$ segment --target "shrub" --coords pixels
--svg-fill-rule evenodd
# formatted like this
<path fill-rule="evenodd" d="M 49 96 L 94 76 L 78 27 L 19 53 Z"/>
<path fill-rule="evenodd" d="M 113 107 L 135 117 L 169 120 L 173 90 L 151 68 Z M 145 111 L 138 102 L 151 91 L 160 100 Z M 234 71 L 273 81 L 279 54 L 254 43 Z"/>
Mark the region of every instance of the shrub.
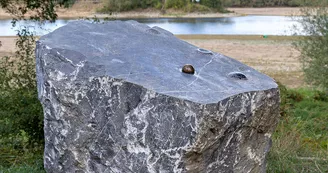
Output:
<path fill-rule="evenodd" d="M 279 87 L 280 93 L 280 97 L 281 101 L 280 106 L 280 114 L 283 116 L 287 115 L 289 110 L 292 108 L 295 102 L 299 102 L 303 100 L 303 95 L 297 91 L 295 90 L 291 90 L 286 88 L 286 86 L 285 86 L 279 82 L 277 82 Z"/>
<path fill-rule="evenodd" d="M 124 11 L 132 10 L 140 8 L 153 8 L 160 9 L 165 11 L 165 9 L 170 9 L 170 8 L 183 10 L 187 12 L 191 12 L 198 11 L 200 12 L 213 11 L 213 10 L 223 12 L 228 12 L 224 9 L 222 1 L 220 0 L 202 0 L 199 4 L 194 2 L 193 4 L 190 0 L 104 0 L 104 7 L 99 11 L 108 13 Z"/>
<path fill-rule="evenodd" d="M 199 4 L 190 3 L 186 5 L 184 10 L 187 12 L 210 12 L 211 10 L 210 8 Z"/>
<path fill-rule="evenodd" d="M 167 9 L 172 8 L 177 9 L 181 9 L 185 7 L 185 5 L 188 5 L 186 4 L 190 2 L 187 0 L 166 0 L 165 8 Z"/>
<path fill-rule="evenodd" d="M 322 89 L 328 91 L 328 55 L 328 8 L 305 8 L 303 10 L 304 16 L 301 17 L 299 21 L 301 24 L 301 28 L 296 29 L 303 31 L 307 36 L 299 40 L 294 43 L 295 47 L 301 52 L 300 58 L 305 76 L 306 81 L 310 84 L 314 86 Z"/>
<path fill-rule="evenodd" d="M 201 4 L 208 7 L 212 8 L 218 11 L 224 11 L 224 9 L 223 4 L 221 0 L 204 0 L 200 1 Z"/>
<path fill-rule="evenodd" d="M 2 137 L 7 137 L 13 134 L 18 134 L 22 130 L 27 133 L 30 139 L 28 143 L 32 144 L 36 142 L 39 143 L 43 143 L 43 137 L 44 139 L 43 130 L 43 117 L 42 106 L 37 98 L 37 94 L 36 90 L 27 90 L 18 89 L 8 92 L 2 93 L 0 97 L 0 119 L 3 121 L 0 121 L 0 132 Z"/>
<path fill-rule="evenodd" d="M 42 108 L 37 98 L 36 86 L 35 61 L 34 51 L 35 45 L 35 37 L 27 26 L 19 30 L 17 34 L 18 38 L 16 42 L 17 50 L 13 56 L 7 57 L 0 57 L 0 172 L 44 172 L 42 163 L 43 133 L 43 123 Z M 66 7 L 73 4 L 75 0 L 60 0 L 56 1 L 50 0 L 23 0 L 25 1 L 0 0 L 1 7 L 13 17 L 12 23 L 14 27 L 17 21 L 27 19 L 25 15 L 29 13 L 29 19 L 42 23 L 45 21 L 55 22 L 57 16 L 54 9 L 59 5 L 65 5 Z M 42 161 L 35 167 L 35 160 Z M 34 167 L 25 166 L 34 164 Z"/>
<path fill-rule="evenodd" d="M 26 27 L 18 32 L 18 39 L 16 43 L 17 50 L 14 56 L 10 57 L 5 57 L 0 59 L 0 99 L 0 118 L 5 121 L 1 122 L 2 128 L 2 134 L 17 134 L 20 130 L 24 130 L 31 138 L 30 142 L 42 142 L 43 136 L 43 125 L 42 108 L 37 98 L 36 84 L 35 63 L 34 52 L 35 38 L 32 32 L 29 32 L 28 28 Z"/>
<path fill-rule="evenodd" d="M 315 99 L 313 100 L 319 101 L 328 102 L 328 93 L 321 91 L 316 91 L 313 98 Z"/>
<path fill-rule="evenodd" d="M 139 8 L 147 8 L 151 7 L 160 8 L 161 6 L 161 0 L 106 0 L 104 4 L 106 5 L 99 11 L 104 12 L 114 12 L 127 11 Z"/>

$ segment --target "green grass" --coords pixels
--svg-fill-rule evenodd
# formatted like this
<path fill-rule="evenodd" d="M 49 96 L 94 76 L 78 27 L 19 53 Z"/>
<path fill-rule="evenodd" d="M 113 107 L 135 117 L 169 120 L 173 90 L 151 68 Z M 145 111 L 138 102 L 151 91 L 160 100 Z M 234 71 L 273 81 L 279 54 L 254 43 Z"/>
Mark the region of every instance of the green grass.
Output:
<path fill-rule="evenodd" d="M 34 165 L 19 165 L 8 167 L 4 167 L 0 166 L 0 173 L 45 173 L 45 169 L 44 171 L 43 166 L 41 163 L 40 165 L 36 164 Z"/>
<path fill-rule="evenodd" d="M 285 111 L 273 136 L 273 145 L 268 157 L 268 172 L 277 173 L 301 173 L 303 172 L 324 173 L 328 172 L 328 102 L 321 99 L 316 98 L 317 92 L 309 89 L 297 89 L 295 90 L 287 90 L 287 92 L 281 91 L 282 99 L 284 111 Z"/>
<path fill-rule="evenodd" d="M 43 147 L 26 148 L 22 147 L 22 143 L 20 141 L 18 144 L 10 143 L 3 142 L 4 138 L 3 137 L 0 141 L 0 173 L 43 173 L 45 172 L 43 166 Z M 15 136 L 17 142 L 18 141 L 20 140 L 21 136 Z"/>
<path fill-rule="evenodd" d="M 43 173 L 45 172 L 43 166 L 43 147 L 33 148 L 26 149 L 18 148 L 14 145 L 7 144 L 5 145 L 1 145 L 0 150 L 0 173 Z"/>

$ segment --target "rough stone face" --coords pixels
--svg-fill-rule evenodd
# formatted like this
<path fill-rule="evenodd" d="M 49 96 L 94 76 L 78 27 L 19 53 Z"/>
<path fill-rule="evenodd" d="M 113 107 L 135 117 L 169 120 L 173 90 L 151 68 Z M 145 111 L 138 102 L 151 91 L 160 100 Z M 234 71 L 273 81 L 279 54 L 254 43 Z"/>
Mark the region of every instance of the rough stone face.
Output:
<path fill-rule="evenodd" d="M 274 80 L 235 60 L 220 54 L 201 49 L 178 39 L 169 32 L 157 27 L 151 28 L 133 21 L 114 21 L 102 24 L 95 24 L 78 20 L 40 38 L 36 50 L 38 87 L 39 97 L 44 109 L 45 148 L 44 157 L 45 167 L 48 173 L 74 172 L 129 173 L 158 173 L 185 172 L 196 173 L 265 172 L 266 166 L 265 159 L 270 147 L 270 138 L 277 124 L 279 111 L 279 91 Z M 196 69 L 194 74 L 182 73 L 182 66 L 190 64 Z"/>

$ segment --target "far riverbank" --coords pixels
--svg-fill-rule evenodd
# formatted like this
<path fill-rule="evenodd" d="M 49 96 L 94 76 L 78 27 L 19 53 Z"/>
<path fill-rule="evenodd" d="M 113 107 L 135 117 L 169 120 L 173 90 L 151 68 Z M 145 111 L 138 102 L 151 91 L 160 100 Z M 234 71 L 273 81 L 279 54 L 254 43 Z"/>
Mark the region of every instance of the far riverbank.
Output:
<path fill-rule="evenodd" d="M 91 2 L 82 2 L 82 1 L 75 4 L 70 8 L 57 8 L 57 14 L 59 19 L 67 19 L 90 18 L 94 17 L 103 18 L 114 18 L 118 19 L 123 18 L 177 18 L 209 18 L 230 17 L 250 15 L 261 15 L 284 16 L 288 16 L 301 15 L 299 7 L 293 8 L 286 7 L 272 8 L 227 8 L 232 13 L 203 13 L 199 12 L 187 13 L 183 11 L 171 10 L 171 9 L 166 11 L 166 14 L 161 14 L 160 10 L 152 9 L 142 9 L 125 12 L 114 13 L 110 14 L 101 14 L 97 12 L 104 6 L 101 3 L 95 4 Z M 0 19 L 10 19 L 13 17 L 4 10 L 0 8 Z"/>

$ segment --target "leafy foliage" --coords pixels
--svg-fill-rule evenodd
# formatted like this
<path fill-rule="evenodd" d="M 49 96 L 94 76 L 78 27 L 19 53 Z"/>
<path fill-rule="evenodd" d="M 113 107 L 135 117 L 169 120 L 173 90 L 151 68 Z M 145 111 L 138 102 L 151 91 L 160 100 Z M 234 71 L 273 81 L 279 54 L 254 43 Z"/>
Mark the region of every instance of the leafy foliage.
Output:
<path fill-rule="evenodd" d="M 0 65 L 0 87 L 3 91 L 13 89 L 30 89 L 36 87 L 35 74 L 34 52 L 35 38 L 32 32 L 30 32 L 26 26 L 22 30 L 18 31 L 17 36 L 18 34 L 18 39 L 16 42 L 17 51 L 13 57 L 5 57 L 1 60 Z"/>
<path fill-rule="evenodd" d="M 302 26 L 300 29 L 304 32 L 307 36 L 295 42 L 296 48 L 302 53 L 300 58 L 305 76 L 307 82 L 312 85 L 323 89 L 327 91 L 327 98 L 328 96 L 328 60 L 328 12 L 327 8 L 307 8 L 302 11 L 306 16 L 301 17 L 300 22 Z"/>
<path fill-rule="evenodd" d="M 187 0 L 166 0 L 165 5 L 165 6 L 167 9 L 170 8 L 181 9 L 190 2 Z"/>
<path fill-rule="evenodd" d="M 57 19 L 57 15 L 55 11 L 55 7 L 59 6 L 63 6 L 67 7 L 74 3 L 76 1 L 74 0 L 23 0 L 25 1 L 17 0 L 0 0 L 0 2 L 1 8 L 5 9 L 7 12 L 14 16 L 14 18 L 13 22 L 26 19 L 26 15 L 29 14 L 29 18 L 30 20 L 43 21 L 48 21 L 53 22 Z"/>
<path fill-rule="evenodd" d="M 35 64 L 34 52 L 35 38 L 32 32 L 29 31 L 27 27 L 17 32 L 18 37 L 16 44 L 17 50 L 13 56 L 9 57 L 4 57 L 0 59 L 0 104 L 0 127 L 1 137 L 9 137 L 18 134 L 22 129 L 29 137 L 29 144 L 38 143 L 43 143 L 43 127 L 42 108 L 37 98 Z"/>
<path fill-rule="evenodd" d="M 292 7 L 315 5 L 319 4 L 324 2 L 327 6 L 328 2 L 325 0 L 202 0 L 198 3 L 193 0 L 104 0 L 106 6 L 100 11 L 105 12 L 114 12 L 127 11 L 136 9 L 141 8 L 155 8 L 164 10 L 173 8 L 174 9 L 178 9 L 183 10 L 188 12 L 193 11 L 200 9 L 200 11 L 204 11 L 205 7 L 209 8 L 213 11 L 226 12 L 225 7 L 283 7 L 287 6 Z"/>
<path fill-rule="evenodd" d="M 19 134 L 22 130 L 28 134 L 29 138 L 29 144 L 33 144 L 35 142 L 39 143 L 43 143 L 43 115 L 42 108 L 39 101 L 38 102 L 36 90 L 30 90 L 32 91 L 21 89 L 16 89 L 9 93 L 3 93 L 0 97 L 0 103 L 1 101 L 0 108 L 0 137 L 9 137 L 13 134 Z"/>
<path fill-rule="evenodd" d="M 21 30 L 17 31 L 18 38 L 16 42 L 17 50 L 14 55 L 0 58 L 0 152 L 0 172 L 44 172 L 42 164 L 38 168 L 30 167 L 32 168 L 16 166 L 19 164 L 32 164 L 36 160 L 42 160 L 42 152 L 44 136 L 43 135 L 43 117 L 41 105 L 37 98 L 35 63 L 34 53 L 35 37 L 34 33 L 29 30 L 29 27 L 25 26 Z M 12 25 L 15 26 L 17 21 L 24 20 L 32 20 L 37 21 L 41 24 L 45 21 L 55 22 L 57 16 L 54 7 L 61 6 L 68 6 L 75 1 L 71 0 L 60 0 L 56 1 L 52 0 L 0 0 L 0 6 L 13 16 Z"/>
<path fill-rule="evenodd" d="M 199 2 L 202 4 L 202 5 L 216 9 L 219 11 L 223 11 L 224 7 L 223 6 L 223 2 L 220 0 L 203 0 Z"/>
<path fill-rule="evenodd" d="M 114 12 L 127 11 L 136 9 L 141 8 L 155 8 L 164 10 L 167 9 L 178 9 L 183 10 L 188 12 L 199 11 L 211 11 L 211 10 L 224 12 L 225 11 L 223 5 L 223 0 L 203 0 L 198 3 L 194 2 L 190 0 L 105 0 L 105 7 L 100 11 L 105 12 Z"/>
<path fill-rule="evenodd" d="M 321 101 L 323 101 L 328 102 L 328 96 L 326 92 L 320 91 L 316 91 L 314 96 L 314 100 Z"/>
<path fill-rule="evenodd" d="M 280 93 L 280 97 L 281 101 L 280 106 L 280 112 L 281 116 L 285 116 L 290 113 L 288 111 L 292 109 L 296 102 L 299 102 L 303 100 L 303 96 L 299 93 L 293 90 L 290 90 L 288 89 L 283 85 L 279 82 L 278 82 Z"/>
<path fill-rule="evenodd" d="M 157 7 L 162 6 L 158 4 L 162 3 L 159 1 L 161 0 L 106 0 L 104 8 L 101 10 L 104 12 L 112 12 L 125 11 L 132 10 L 138 8 L 142 8 Z"/>

